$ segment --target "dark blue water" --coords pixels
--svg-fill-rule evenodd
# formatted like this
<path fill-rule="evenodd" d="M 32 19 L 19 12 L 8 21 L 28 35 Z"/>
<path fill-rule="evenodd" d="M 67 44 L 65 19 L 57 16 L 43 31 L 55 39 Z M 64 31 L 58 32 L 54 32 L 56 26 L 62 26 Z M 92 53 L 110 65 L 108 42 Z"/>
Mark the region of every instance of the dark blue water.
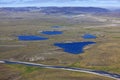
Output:
<path fill-rule="evenodd" d="M 72 43 L 54 43 L 55 46 L 59 47 L 64 49 L 64 51 L 70 53 L 75 54 L 79 54 L 84 52 L 83 49 L 84 47 L 91 44 L 95 44 L 95 42 L 74 42 Z"/>
<path fill-rule="evenodd" d="M 53 28 L 61 28 L 63 26 L 50 26 Z"/>
<path fill-rule="evenodd" d="M 94 35 L 90 34 L 84 34 L 82 37 L 82 38 L 87 39 L 93 39 L 98 38 Z"/>
<path fill-rule="evenodd" d="M 53 35 L 59 35 L 63 33 L 62 31 L 43 31 L 42 34 Z"/>
<path fill-rule="evenodd" d="M 35 36 L 31 35 L 29 36 L 18 36 L 18 39 L 21 40 L 28 41 L 41 40 L 45 40 L 49 39 L 41 36 Z"/>

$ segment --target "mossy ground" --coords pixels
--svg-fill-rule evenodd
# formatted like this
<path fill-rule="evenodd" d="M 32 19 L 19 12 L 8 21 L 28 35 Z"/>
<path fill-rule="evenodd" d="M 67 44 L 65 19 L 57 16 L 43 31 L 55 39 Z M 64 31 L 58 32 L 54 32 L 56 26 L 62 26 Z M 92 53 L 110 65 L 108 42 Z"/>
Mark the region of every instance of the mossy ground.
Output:
<path fill-rule="evenodd" d="M 56 65 L 67 66 L 85 68 L 107 71 L 120 74 L 120 54 L 120 37 L 120 29 L 119 25 L 114 27 L 106 26 L 106 24 L 112 24 L 109 22 L 95 22 L 89 23 L 93 20 L 89 18 L 90 22 L 85 22 L 81 23 L 81 18 L 79 18 L 79 22 L 77 23 L 76 23 L 74 18 L 69 18 L 61 16 L 56 16 L 42 15 L 38 13 L 14 13 L 10 16 L 0 16 L 5 19 L 0 20 L 0 45 L 26 45 L 22 47 L 0 47 L 0 60 L 6 60 L 4 59 L 10 60 L 27 61 L 31 61 L 31 58 L 35 60 L 31 62 L 40 63 L 51 65 Z M 17 65 L 2 65 L 0 64 L 0 75 L 0 80 L 14 80 L 12 79 L 21 80 L 72 80 L 111 80 L 106 78 L 105 78 L 93 75 L 82 73 L 73 72 L 47 69 L 43 69 L 36 67 L 32 67 Z M 58 48 L 53 45 L 56 42 L 70 42 L 72 41 L 76 42 L 81 41 L 94 41 L 98 44 L 93 45 L 86 49 L 85 49 L 83 54 L 73 55 L 74 54 L 65 53 L 62 49 Z M 45 36 L 49 38 L 49 40 L 44 41 L 40 41 L 34 42 L 36 41 L 29 42 L 19 41 L 17 38 L 18 35 L 32 35 Z M 44 35 L 39 33 L 39 31 L 43 31 L 44 30 L 62 30 L 64 34 L 57 36 L 50 36 Z M 90 33 L 96 35 L 97 37 L 96 39 L 86 40 L 82 39 L 81 36 L 86 33 Z M 24 18 L 19 20 L 13 19 L 7 19 L 9 17 L 15 17 L 19 16 Z M 54 25 L 63 26 L 62 28 L 56 29 L 51 28 L 51 26 L 56 26 Z M 110 21 L 113 18 L 109 18 Z M 102 27 L 97 27 L 97 26 L 101 26 Z M 101 18 L 105 18 L 107 17 L 103 17 Z M 86 20 L 88 21 L 87 17 Z M 91 27 L 88 26 L 93 26 Z"/>

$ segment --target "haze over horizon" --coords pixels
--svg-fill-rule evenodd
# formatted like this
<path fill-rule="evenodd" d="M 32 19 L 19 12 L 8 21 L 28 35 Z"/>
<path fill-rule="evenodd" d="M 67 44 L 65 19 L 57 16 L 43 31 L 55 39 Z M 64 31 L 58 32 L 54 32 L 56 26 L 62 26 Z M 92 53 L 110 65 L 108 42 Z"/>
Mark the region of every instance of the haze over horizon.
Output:
<path fill-rule="evenodd" d="M 0 7 L 26 7 L 30 6 L 33 7 L 31 6 L 40 7 L 50 6 L 65 7 L 69 6 L 74 7 L 78 6 L 81 7 L 97 7 L 112 8 L 120 8 L 120 0 L 0 0 Z"/>

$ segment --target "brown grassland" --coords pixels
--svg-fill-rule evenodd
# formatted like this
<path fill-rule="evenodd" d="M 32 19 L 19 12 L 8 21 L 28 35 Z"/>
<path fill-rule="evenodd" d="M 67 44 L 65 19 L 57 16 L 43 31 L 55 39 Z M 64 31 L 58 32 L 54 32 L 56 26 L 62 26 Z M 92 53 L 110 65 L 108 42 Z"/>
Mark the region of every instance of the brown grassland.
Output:
<path fill-rule="evenodd" d="M 76 67 L 92 69 L 97 70 L 101 70 L 120 74 L 120 23 L 115 23 L 115 20 L 120 20 L 120 19 L 109 17 L 87 15 L 85 16 L 60 16 L 46 15 L 38 13 L 31 12 L 31 13 L 24 12 L 24 13 L 19 12 L 17 13 L 11 13 L 7 16 L 5 12 L 0 12 L 0 60 L 9 60 L 24 61 L 54 65 L 58 65 Z M 113 80 L 111 79 L 99 76 L 83 73 L 74 72 L 51 69 L 44 69 L 37 67 L 31 67 L 20 65 L 14 65 L 0 64 L 0 80 Z M 94 41 L 97 43 L 94 45 L 92 45 L 86 48 L 85 49 L 83 54 L 74 55 L 72 54 L 65 53 L 62 49 L 58 48 L 53 45 L 56 42 L 70 42 L 72 41 Z M 32 35 L 45 36 L 49 38 L 49 40 L 41 41 L 19 41 L 17 38 L 18 35 Z M 63 34 L 62 35 L 54 36 L 50 36 L 42 34 L 39 32 L 45 30 L 62 30 Z M 85 40 L 81 38 L 81 36 L 86 33 L 90 33 L 95 35 L 98 37 L 95 39 L 89 40 Z M 56 29 L 50 27 L 55 25 L 61 26 L 63 27 Z M 11 46 L 13 45 L 18 45 L 16 46 Z M 23 46 L 18 46 L 20 45 L 25 45 Z M 101 21 L 104 20 L 106 21 Z"/>

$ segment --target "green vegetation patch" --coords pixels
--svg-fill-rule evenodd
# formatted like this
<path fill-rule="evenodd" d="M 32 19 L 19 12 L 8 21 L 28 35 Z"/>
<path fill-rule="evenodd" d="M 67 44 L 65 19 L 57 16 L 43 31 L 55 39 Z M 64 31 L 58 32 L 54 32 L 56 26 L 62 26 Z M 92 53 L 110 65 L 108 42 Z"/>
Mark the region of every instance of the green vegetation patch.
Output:
<path fill-rule="evenodd" d="M 112 66 L 85 66 L 81 64 L 77 63 L 75 63 L 69 66 L 73 67 L 84 68 L 88 69 L 97 70 L 110 72 L 114 73 L 118 73 L 119 75 L 120 71 L 120 67 Z"/>
<path fill-rule="evenodd" d="M 35 71 L 37 71 L 44 68 L 39 67 L 30 66 L 22 65 L 16 64 L 18 65 L 13 64 L 9 64 L 11 65 L 7 65 L 10 67 L 21 72 L 23 74 L 31 73 Z"/>

